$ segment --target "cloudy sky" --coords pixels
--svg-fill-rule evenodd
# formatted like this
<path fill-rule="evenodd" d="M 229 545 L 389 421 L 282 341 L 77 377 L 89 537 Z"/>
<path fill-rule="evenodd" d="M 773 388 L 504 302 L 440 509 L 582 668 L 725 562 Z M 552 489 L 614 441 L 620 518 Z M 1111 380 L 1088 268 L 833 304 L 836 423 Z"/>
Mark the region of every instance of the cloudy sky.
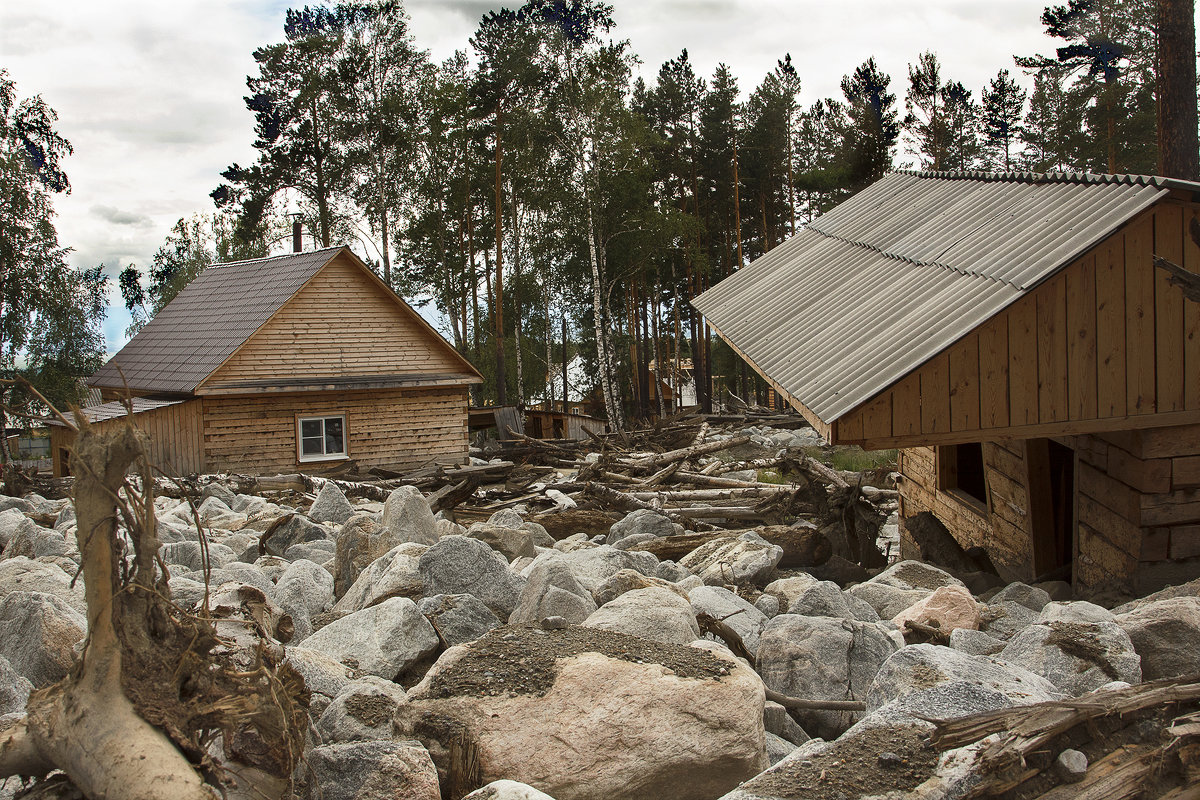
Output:
<path fill-rule="evenodd" d="M 287 0 L 46 0 L 39 2 L 0 0 L 0 68 L 8 69 L 21 97 L 40 93 L 59 114 L 59 131 L 73 143 L 76 152 L 64 163 L 74 191 L 56 199 L 60 243 L 75 248 L 70 260 L 78 267 L 105 263 L 113 273 L 131 262 L 147 265 L 176 219 L 212 209 L 208 196 L 227 164 L 253 162 L 252 115 L 244 108 L 245 77 L 254 71 L 253 49 L 282 39 L 282 24 Z M 892 88 L 902 99 L 908 64 L 927 48 L 938 52 L 946 75 L 977 91 L 1000 68 L 1013 68 L 1012 55 L 1053 51 L 1038 19 L 1046 0 L 615 0 L 615 38 L 627 39 L 643 61 L 642 72 L 651 81 L 661 63 L 686 47 L 698 72 L 710 75 L 720 61 L 729 65 L 747 95 L 785 53 L 790 53 L 803 83 L 801 104 L 837 94 L 840 78 L 873 54 L 893 79 Z M 464 47 L 483 12 L 509 4 L 474 0 L 405 0 L 416 42 L 439 60 Z M 111 349 L 119 348 L 128 319 L 117 298 L 106 327 Z"/>

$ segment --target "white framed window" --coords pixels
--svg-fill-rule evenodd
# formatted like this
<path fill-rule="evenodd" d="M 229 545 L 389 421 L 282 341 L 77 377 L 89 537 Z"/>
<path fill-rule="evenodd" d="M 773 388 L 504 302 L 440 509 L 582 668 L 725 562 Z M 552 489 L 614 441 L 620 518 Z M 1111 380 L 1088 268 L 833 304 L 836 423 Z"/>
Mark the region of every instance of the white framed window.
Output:
<path fill-rule="evenodd" d="M 345 414 L 297 418 L 297 439 L 298 461 L 303 462 L 343 459 L 348 458 Z"/>

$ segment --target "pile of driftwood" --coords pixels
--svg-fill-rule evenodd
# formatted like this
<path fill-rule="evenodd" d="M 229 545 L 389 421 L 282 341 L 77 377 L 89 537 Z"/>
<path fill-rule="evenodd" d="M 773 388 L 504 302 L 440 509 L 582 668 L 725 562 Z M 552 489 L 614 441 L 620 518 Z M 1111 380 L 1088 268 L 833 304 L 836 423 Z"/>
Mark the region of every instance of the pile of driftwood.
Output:
<path fill-rule="evenodd" d="M 1079 698 L 987 712 L 940 723 L 931 740 L 936 749 L 950 750 L 981 741 L 973 771 L 980 778 L 966 798 L 1027 798 L 1033 800 L 1121 800 L 1136 798 L 1171 800 L 1195 800 L 1200 797 L 1200 675 L 1181 679 L 1160 680 L 1113 691 L 1094 692 Z M 1068 774 L 1055 764 L 1060 754 L 1067 749 L 1083 752 L 1087 759 L 1086 773 Z"/>
<path fill-rule="evenodd" d="M 505 448 L 484 463 L 453 467 L 432 464 L 404 473 L 375 469 L 362 476 L 346 466 L 336 474 L 259 477 L 234 475 L 223 478 L 237 493 L 279 493 L 314 496 L 327 480 L 336 483 L 348 497 L 382 501 L 397 487 L 410 484 L 425 493 L 435 511 L 445 511 L 463 525 L 485 520 L 499 509 L 516 508 L 560 539 L 577 532 L 602 533 L 627 513 L 640 509 L 655 509 L 690 533 L 654 545 L 660 558 L 674 558 L 725 532 L 750 528 L 806 526 L 822 532 L 836 554 L 866 567 L 883 566 L 886 560 L 874 545 L 880 527 L 896 506 L 897 495 L 886 474 L 840 472 L 799 449 L 779 450 L 752 445 L 751 436 L 740 432 L 750 423 L 792 430 L 806 424 L 799 415 L 748 411 L 740 414 L 715 416 L 688 414 L 665 419 L 652 426 L 614 434 L 590 432 L 584 440 L 543 440 L 509 431 Z M 199 489 L 186 483 L 180 487 L 162 486 L 164 493 Z"/>

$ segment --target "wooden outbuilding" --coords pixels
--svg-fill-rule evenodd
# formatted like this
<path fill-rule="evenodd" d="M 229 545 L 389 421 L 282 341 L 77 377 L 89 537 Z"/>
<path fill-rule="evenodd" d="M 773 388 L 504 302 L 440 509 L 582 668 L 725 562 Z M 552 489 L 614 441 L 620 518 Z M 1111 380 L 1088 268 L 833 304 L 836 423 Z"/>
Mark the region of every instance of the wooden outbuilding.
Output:
<path fill-rule="evenodd" d="M 179 474 L 228 471 L 249 474 L 271 474 L 324 469 L 352 459 L 360 467 L 378 466 L 402 469 L 431 461 L 460 462 L 468 451 L 468 385 L 483 381 L 474 367 L 346 247 L 209 266 L 88 381 L 108 402 L 84 411 L 98 425 L 112 424 L 128 412 L 122 400 L 131 396 L 135 424 L 151 437 L 151 460 L 164 470 Z M 67 474 L 72 431 L 59 425 L 52 434 L 55 475 Z"/>
<path fill-rule="evenodd" d="M 1155 255 L 1200 274 L 1200 248 L 1187 231 L 1200 214 L 1200 184 L 1156 177 L 1107 175 L 891 173 L 694 301 L 709 323 L 832 443 L 900 449 L 901 520 L 927 510 L 939 518 L 963 546 L 985 546 L 1005 579 L 1071 578 L 1079 591 L 1150 589 L 1200 575 L 1200 310 L 1154 261 Z M 912 552 L 912 540 L 902 536 L 902 551 Z"/>

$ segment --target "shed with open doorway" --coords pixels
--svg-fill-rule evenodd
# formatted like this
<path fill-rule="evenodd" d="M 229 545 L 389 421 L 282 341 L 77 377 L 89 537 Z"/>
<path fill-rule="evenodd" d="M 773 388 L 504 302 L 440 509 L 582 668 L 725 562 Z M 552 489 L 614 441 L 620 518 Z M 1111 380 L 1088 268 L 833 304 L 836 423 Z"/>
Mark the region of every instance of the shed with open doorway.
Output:
<path fill-rule="evenodd" d="M 1188 232 L 1200 213 L 1200 184 L 1156 177 L 1068 174 L 898 173 L 889 174 L 693 301 L 709 323 L 832 443 L 900 449 L 901 519 L 932 511 L 963 546 L 983 546 L 1007 580 L 1070 577 L 1080 590 L 1147 589 L 1200 574 L 1200 304 L 1187 300 L 1168 272 L 1155 267 L 1155 255 L 1200 274 L 1200 247 Z M 912 552 L 902 529 L 902 554 Z"/>

